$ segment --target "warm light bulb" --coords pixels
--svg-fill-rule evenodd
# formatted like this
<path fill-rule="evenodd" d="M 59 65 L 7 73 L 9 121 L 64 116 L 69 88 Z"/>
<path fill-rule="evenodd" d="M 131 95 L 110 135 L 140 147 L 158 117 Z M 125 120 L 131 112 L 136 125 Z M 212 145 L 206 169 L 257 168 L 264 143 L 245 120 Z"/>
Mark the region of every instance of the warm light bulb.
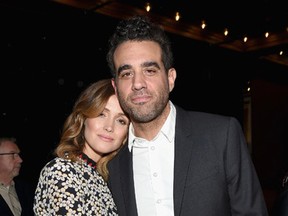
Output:
<path fill-rule="evenodd" d="M 146 6 L 146 11 L 149 12 L 151 8 L 149 3 L 147 3 Z"/>
<path fill-rule="evenodd" d="M 266 32 L 265 35 L 266 38 L 270 37 L 269 36 L 269 32 Z"/>
<path fill-rule="evenodd" d="M 206 25 L 205 21 L 203 19 L 201 26 L 202 29 L 205 29 Z"/>
<path fill-rule="evenodd" d="M 175 19 L 177 22 L 180 18 L 180 16 L 179 12 L 176 12 Z"/>
<path fill-rule="evenodd" d="M 243 39 L 244 42 L 247 42 L 248 39 L 249 38 L 245 36 Z"/>
<path fill-rule="evenodd" d="M 224 35 L 227 36 L 228 34 L 229 33 L 227 28 L 225 28 L 224 31 Z"/>

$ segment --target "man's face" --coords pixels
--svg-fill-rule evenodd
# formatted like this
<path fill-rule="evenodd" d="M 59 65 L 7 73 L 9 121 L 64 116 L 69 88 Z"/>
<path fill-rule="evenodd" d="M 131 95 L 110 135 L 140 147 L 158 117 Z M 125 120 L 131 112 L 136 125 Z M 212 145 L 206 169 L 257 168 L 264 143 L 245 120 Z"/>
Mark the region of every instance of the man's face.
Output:
<path fill-rule="evenodd" d="M 114 84 L 115 89 L 119 98 L 120 103 L 122 107 L 129 115 L 134 122 L 150 122 L 161 114 L 168 103 L 169 99 L 169 92 L 173 89 L 176 76 L 176 72 L 173 68 L 169 70 L 167 75 L 161 59 L 161 48 L 157 43 L 150 41 L 129 41 L 123 43 L 116 48 L 114 55 L 114 61 L 117 72 Z"/>
<path fill-rule="evenodd" d="M 10 154 L 0 155 L 0 172 L 1 178 L 6 177 L 4 178 L 9 179 L 11 180 L 19 174 L 21 166 L 21 164 L 23 161 L 19 154 L 21 152 L 20 151 L 17 145 L 14 143 L 10 141 L 4 141 L 0 146 L 0 154 L 7 153 L 12 153 Z"/>

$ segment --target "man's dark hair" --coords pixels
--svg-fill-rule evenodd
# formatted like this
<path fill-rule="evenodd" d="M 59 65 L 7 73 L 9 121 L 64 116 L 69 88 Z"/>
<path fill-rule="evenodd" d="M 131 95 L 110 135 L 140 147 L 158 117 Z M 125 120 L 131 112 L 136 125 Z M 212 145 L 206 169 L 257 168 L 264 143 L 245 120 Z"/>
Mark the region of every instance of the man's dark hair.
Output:
<path fill-rule="evenodd" d="M 170 41 L 166 34 L 164 30 L 161 26 L 156 24 L 151 21 L 148 17 L 144 16 L 137 15 L 130 18 L 126 20 L 121 20 L 117 26 L 114 32 L 109 41 L 108 48 L 108 52 L 106 58 L 111 73 L 114 78 L 116 76 L 115 71 L 116 70 L 113 59 L 113 56 L 116 49 L 121 43 L 128 41 L 153 41 L 159 44 L 161 48 L 162 52 L 162 61 L 164 65 L 166 71 L 173 67 L 173 55 Z"/>

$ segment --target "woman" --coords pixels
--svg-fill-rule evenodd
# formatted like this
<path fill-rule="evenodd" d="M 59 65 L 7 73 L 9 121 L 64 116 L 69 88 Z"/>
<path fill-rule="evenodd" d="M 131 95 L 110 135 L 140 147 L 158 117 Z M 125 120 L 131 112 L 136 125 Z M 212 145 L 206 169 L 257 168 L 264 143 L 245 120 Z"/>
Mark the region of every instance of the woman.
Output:
<path fill-rule="evenodd" d="M 111 83 L 111 79 L 105 79 L 94 83 L 81 93 L 73 108 L 72 112 L 65 121 L 60 142 L 55 151 L 56 157 L 45 165 L 41 172 L 35 194 L 34 207 L 33 207 L 35 215 L 103 215 L 117 215 L 117 210 L 110 191 L 106 183 L 108 176 L 107 164 L 115 155 L 125 142 L 127 135 L 129 120 L 121 108 L 118 101 Z"/>

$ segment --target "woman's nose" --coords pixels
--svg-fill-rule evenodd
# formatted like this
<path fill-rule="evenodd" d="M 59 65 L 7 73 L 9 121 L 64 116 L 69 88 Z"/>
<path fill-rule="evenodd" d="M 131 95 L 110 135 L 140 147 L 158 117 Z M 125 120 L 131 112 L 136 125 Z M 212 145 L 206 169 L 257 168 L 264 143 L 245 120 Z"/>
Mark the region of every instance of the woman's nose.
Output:
<path fill-rule="evenodd" d="M 110 123 L 109 125 L 107 125 L 103 128 L 108 132 L 112 132 L 113 131 L 113 127 Z"/>

